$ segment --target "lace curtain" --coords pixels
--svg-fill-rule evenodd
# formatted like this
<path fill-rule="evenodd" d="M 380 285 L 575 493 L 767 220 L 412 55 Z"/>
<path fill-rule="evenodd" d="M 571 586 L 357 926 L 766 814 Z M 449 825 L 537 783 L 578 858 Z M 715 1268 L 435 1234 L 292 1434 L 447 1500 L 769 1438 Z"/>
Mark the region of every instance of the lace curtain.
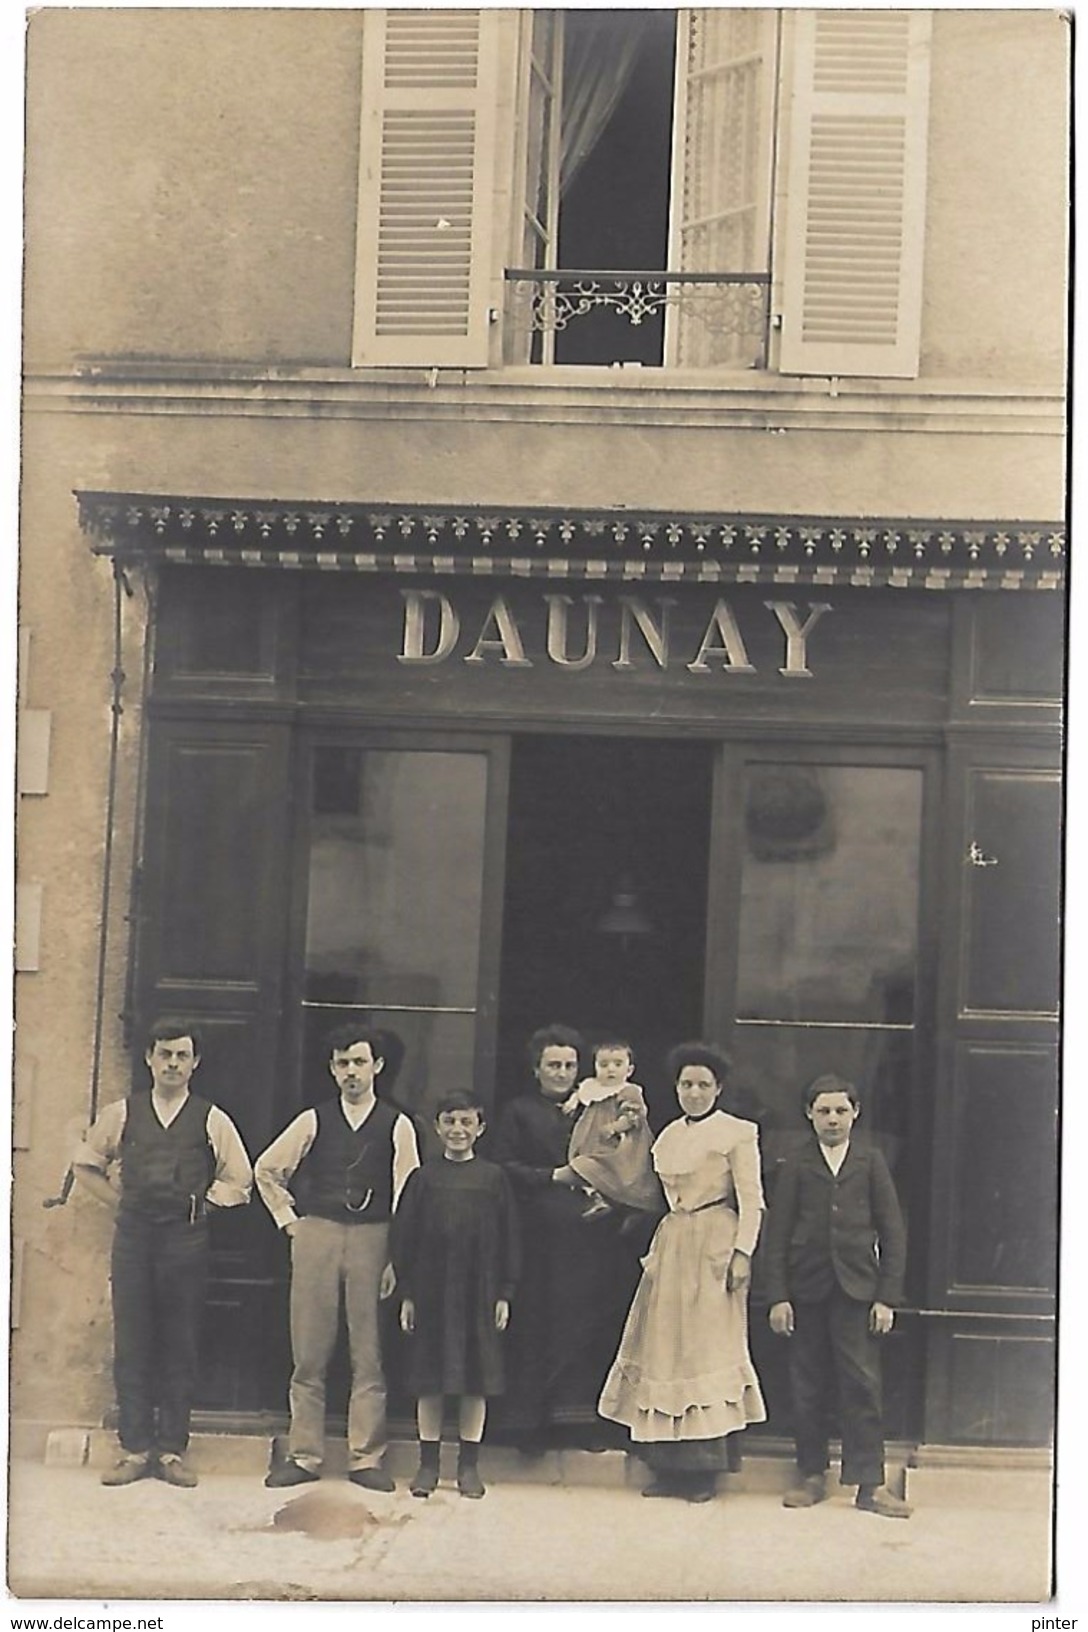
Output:
<path fill-rule="evenodd" d="M 645 30 L 638 12 L 571 11 L 565 13 L 565 33 L 559 181 L 561 197 L 568 189 L 575 175 L 597 142 L 628 83 Z"/>

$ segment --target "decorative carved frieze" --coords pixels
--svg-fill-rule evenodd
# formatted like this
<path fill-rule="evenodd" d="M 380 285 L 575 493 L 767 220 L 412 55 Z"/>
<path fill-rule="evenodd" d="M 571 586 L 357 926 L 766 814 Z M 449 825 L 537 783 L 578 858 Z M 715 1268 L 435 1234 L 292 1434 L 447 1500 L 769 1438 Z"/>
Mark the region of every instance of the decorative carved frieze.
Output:
<path fill-rule="evenodd" d="M 364 572 L 544 576 L 552 578 L 880 586 L 907 588 L 1060 588 L 1064 580 L 1066 534 L 1061 523 L 736 515 L 707 516 L 559 509 L 411 508 L 401 505 L 222 499 L 78 491 L 79 520 L 97 553 L 133 560 Z"/>

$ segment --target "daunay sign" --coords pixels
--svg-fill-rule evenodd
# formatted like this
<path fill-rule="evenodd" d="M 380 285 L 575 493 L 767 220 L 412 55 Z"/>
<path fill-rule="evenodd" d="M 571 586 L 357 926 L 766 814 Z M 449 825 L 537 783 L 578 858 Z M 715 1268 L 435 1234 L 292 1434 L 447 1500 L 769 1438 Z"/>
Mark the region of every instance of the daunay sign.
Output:
<path fill-rule="evenodd" d="M 661 670 L 681 666 L 693 674 L 755 674 L 739 622 L 728 600 L 719 597 L 693 635 L 687 620 L 682 640 L 670 621 L 677 600 L 666 595 L 642 597 L 627 593 L 608 600 L 597 594 L 543 593 L 529 610 L 503 593 L 493 597 L 482 618 L 459 611 L 451 595 L 435 589 L 403 588 L 403 623 L 398 663 L 410 666 L 436 666 L 453 660 L 476 666 L 491 663 L 510 669 L 532 669 L 535 660 L 526 653 L 543 649 L 548 663 L 562 669 L 579 672 L 600 664 L 621 672 L 655 666 Z M 761 613 L 775 624 L 781 644 L 777 673 L 788 678 L 812 678 L 808 643 L 819 622 L 832 608 L 828 603 L 814 602 L 803 609 L 790 600 L 762 600 Z"/>

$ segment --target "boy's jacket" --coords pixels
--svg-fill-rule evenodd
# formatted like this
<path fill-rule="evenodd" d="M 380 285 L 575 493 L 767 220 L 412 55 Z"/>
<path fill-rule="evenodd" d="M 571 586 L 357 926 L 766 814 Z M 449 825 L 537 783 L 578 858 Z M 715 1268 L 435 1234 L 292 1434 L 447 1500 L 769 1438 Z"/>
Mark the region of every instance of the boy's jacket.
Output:
<path fill-rule="evenodd" d="M 905 1226 L 891 1177 L 880 1151 L 852 1141 L 837 1178 L 830 1170 L 814 1138 L 808 1146 L 789 1158 L 778 1172 L 764 1236 L 762 1255 L 767 1301 L 816 1302 L 830 1294 L 836 1282 L 849 1297 L 866 1302 L 880 1301 L 894 1307 L 902 1303 L 906 1252 Z"/>

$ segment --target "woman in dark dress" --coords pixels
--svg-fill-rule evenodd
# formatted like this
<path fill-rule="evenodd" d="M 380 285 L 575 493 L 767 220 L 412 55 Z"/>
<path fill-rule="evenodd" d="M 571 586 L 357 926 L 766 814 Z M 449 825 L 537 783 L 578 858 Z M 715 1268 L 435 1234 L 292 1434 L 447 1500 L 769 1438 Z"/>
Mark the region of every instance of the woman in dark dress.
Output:
<path fill-rule="evenodd" d="M 461 1495 L 480 1498 L 485 1492 L 477 1467 L 477 1452 L 485 1427 L 487 1400 L 503 1392 L 505 1335 L 520 1264 L 518 1224 L 509 1184 L 501 1167 L 475 1156 L 474 1146 L 484 1128 L 482 1109 L 470 1093 L 453 1093 L 438 1101 L 435 1125 L 443 1153 L 411 1174 L 402 1192 L 390 1235 L 390 1259 L 395 1269 L 400 1300 L 400 1325 L 407 1338 L 405 1382 L 416 1399 L 421 1454 L 420 1467 L 410 1486 L 413 1496 L 428 1497 L 437 1486 L 443 1407 L 447 1396 L 457 1401 L 460 1447 L 457 1480 Z"/>
<path fill-rule="evenodd" d="M 517 1306 L 511 1322 L 508 1383 L 502 1406 L 501 1423 L 526 1453 L 540 1451 L 560 1440 L 592 1446 L 619 1441 L 620 1436 L 597 1416 L 596 1406 L 602 1384 L 613 1358 L 638 1275 L 638 1252 L 644 1243 L 631 1236 L 621 1236 L 616 1215 L 585 1221 L 585 1195 L 554 1177 L 566 1162 L 572 1120 L 560 1108 L 578 1082 L 582 1038 L 567 1027 L 553 1024 L 535 1033 L 528 1044 L 529 1064 L 537 1083 L 534 1090 L 513 1100 L 502 1113 L 491 1153 L 509 1175 L 521 1210 L 523 1263 Z"/>

